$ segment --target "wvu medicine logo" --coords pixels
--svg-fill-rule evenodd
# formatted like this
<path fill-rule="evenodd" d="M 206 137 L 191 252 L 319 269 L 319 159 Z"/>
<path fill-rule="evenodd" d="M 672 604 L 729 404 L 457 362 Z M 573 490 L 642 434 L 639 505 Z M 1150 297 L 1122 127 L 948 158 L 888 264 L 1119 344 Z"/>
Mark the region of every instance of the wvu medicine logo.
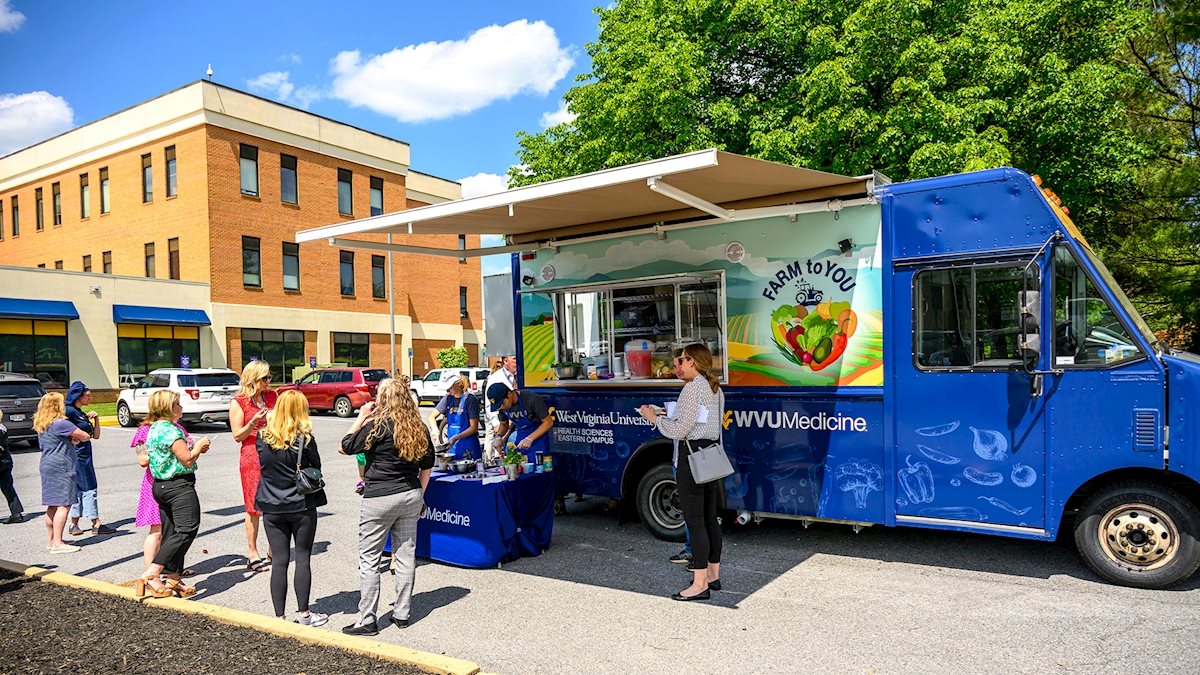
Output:
<path fill-rule="evenodd" d="M 723 429 L 728 429 L 733 421 L 733 410 L 726 410 L 723 416 L 722 423 Z"/>
<path fill-rule="evenodd" d="M 732 426 L 742 428 L 795 429 L 807 431 L 856 432 L 862 433 L 868 431 L 868 422 L 865 418 L 845 415 L 838 410 L 831 414 L 821 411 L 814 415 L 807 415 L 799 411 L 725 410 L 722 419 L 722 427 L 727 430 Z"/>

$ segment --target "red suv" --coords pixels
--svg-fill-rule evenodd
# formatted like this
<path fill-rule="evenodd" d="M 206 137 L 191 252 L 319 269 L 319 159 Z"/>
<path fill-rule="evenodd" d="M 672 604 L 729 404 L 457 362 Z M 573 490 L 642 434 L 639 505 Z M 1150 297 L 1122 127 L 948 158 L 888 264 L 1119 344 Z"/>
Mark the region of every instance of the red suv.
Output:
<path fill-rule="evenodd" d="M 347 368 L 330 368 L 313 371 L 294 384 L 286 385 L 278 388 L 279 392 L 295 389 L 301 392 L 306 398 L 311 410 L 331 410 L 340 417 L 349 417 L 365 403 L 374 399 L 379 382 L 388 377 L 387 370 L 356 367 Z"/>

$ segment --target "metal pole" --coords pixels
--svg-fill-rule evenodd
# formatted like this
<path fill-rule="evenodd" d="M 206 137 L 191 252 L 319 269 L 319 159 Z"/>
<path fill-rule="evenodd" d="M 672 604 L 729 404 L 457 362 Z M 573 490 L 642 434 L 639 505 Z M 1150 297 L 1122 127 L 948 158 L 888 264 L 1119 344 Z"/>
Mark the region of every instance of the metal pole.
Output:
<path fill-rule="evenodd" d="M 389 377 L 395 377 L 396 372 L 395 321 L 395 301 L 394 296 L 395 292 L 393 270 L 393 253 L 390 249 L 387 253 L 387 278 L 389 305 L 389 331 L 390 363 Z M 392 244 L 392 233 L 387 234 L 387 243 Z"/>

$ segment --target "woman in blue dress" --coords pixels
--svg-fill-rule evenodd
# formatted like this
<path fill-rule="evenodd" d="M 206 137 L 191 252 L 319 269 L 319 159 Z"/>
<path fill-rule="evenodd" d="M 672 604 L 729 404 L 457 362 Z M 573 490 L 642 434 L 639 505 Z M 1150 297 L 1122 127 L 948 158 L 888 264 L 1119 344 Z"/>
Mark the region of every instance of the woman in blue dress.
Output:
<path fill-rule="evenodd" d="M 39 467 L 42 489 L 42 504 L 48 507 L 44 518 L 48 539 L 47 550 L 54 554 L 79 552 L 80 547 L 64 543 L 63 536 L 70 508 L 77 500 L 79 494 L 76 482 L 77 444 L 91 440 L 91 436 L 66 419 L 64 397 L 58 393 L 48 393 L 43 396 L 34 417 L 34 428 L 39 434 L 38 440 L 41 453 Z"/>

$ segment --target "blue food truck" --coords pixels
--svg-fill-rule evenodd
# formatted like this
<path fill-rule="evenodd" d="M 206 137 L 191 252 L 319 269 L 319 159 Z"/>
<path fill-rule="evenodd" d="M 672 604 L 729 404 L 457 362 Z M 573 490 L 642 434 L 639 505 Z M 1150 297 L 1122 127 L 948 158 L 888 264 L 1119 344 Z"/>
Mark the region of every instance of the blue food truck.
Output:
<path fill-rule="evenodd" d="M 1070 527 L 1081 556 L 1100 576 L 1119 584 L 1157 589 L 1181 582 L 1200 566 L 1200 412 L 1200 357 L 1172 350 L 1157 340 L 1052 193 L 1019 169 L 996 169 L 894 184 L 881 175 L 839 176 L 713 151 L 704 151 L 302 233 L 346 246 L 351 232 L 502 232 L 511 254 L 519 384 L 544 396 L 554 409 L 551 451 L 561 490 L 622 499 L 657 537 L 678 541 L 683 535 L 671 463 L 672 446 L 636 413 L 640 404 L 673 402 L 681 385 L 671 370 L 672 349 L 697 341 L 710 346 L 726 393 L 723 444 L 736 472 L 725 481 L 726 506 L 742 520 L 774 518 L 943 529 L 1049 541 Z M 465 252 L 399 244 L 394 249 L 462 256 Z"/>

